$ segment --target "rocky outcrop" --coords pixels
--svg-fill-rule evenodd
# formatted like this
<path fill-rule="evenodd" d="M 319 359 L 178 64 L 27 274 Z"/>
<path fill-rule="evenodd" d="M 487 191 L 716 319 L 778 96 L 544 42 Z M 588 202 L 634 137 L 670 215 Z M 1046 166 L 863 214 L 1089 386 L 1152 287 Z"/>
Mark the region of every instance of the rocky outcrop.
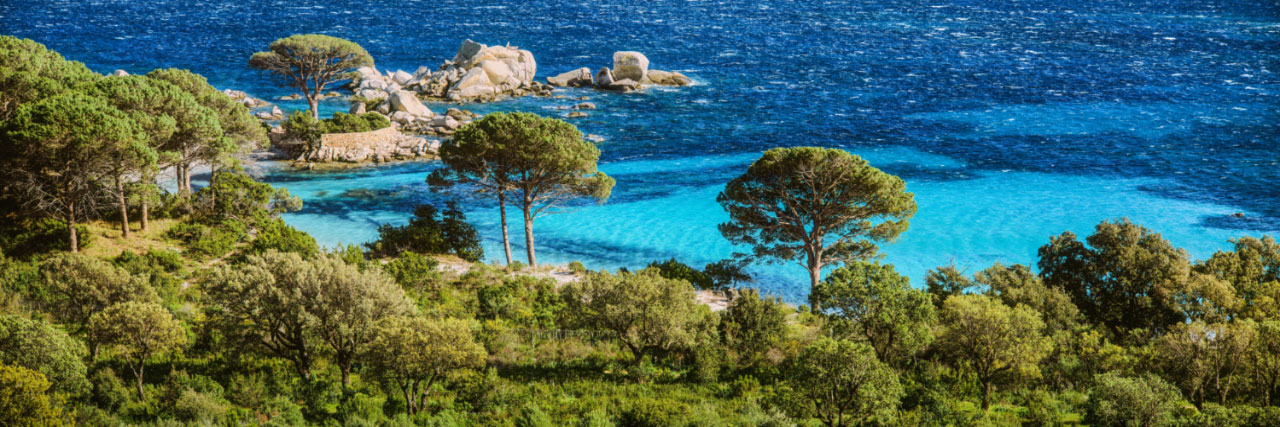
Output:
<path fill-rule="evenodd" d="M 620 51 L 613 54 L 613 73 L 615 78 L 619 80 L 626 79 L 630 79 L 637 82 L 644 81 L 648 73 L 649 61 L 646 56 L 639 52 L 629 51 Z"/>
<path fill-rule="evenodd" d="M 552 77 L 547 77 L 547 82 L 551 85 L 565 87 L 578 87 L 593 86 L 598 89 L 621 92 L 628 92 L 641 89 L 647 86 L 689 86 L 693 81 L 682 73 L 650 69 L 648 58 L 640 52 L 628 51 L 618 51 L 613 54 L 613 68 L 603 67 L 592 76 L 589 69 L 585 67 Z"/>
<path fill-rule="evenodd" d="M 264 100 L 253 97 L 242 91 L 229 89 L 221 91 L 232 100 L 242 104 L 249 108 L 258 108 L 265 107 L 272 104 Z"/>
<path fill-rule="evenodd" d="M 372 67 L 362 67 L 357 71 L 358 77 L 352 80 L 352 91 L 365 100 L 389 99 L 394 94 L 402 90 L 415 93 L 424 99 L 457 102 L 485 102 L 507 97 L 531 95 L 548 95 L 553 88 L 534 81 L 537 65 L 532 53 L 513 46 L 489 46 L 469 40 L 463 42 L 454 58 L 445 62 L 435 72 L 424 66 L 411 73 L 400 70 L 382 74 Z"/>
<path fill-rule="evenodd" d="M 440 140 L 430 140 L 420 137 L 403 134 L 393 127 L 367 132 L 322 135 L 318 149 L 300 156 L 295 160 L 302 162 L 342 162 L 349 163 L 382 162 L 411 159 L 434 155 L 440 146 Z"/>
<path fill-rule="evenodd" d="M 254 115 L 258 119 L 266 121 L 275 121 L 284 119 L 284 114 L 282 110 L 277 106 L 273 106 L 268 110 L 264 110 L 255 112 Z"/>
<path fill-rule="evenodd" d="M 547 78 L 548 83 L 555 86 L 568 87 L 583 87 L 593 85 L 593 79 L 592 74 L 589 68 L 585 67 L 575 70 Z"/>
<path fill-rule="evenodd" d="M 121 69 L 120 69 L 119 69 L 112 71 L 111 76 L 118 77 L 122 77 L 131 75 L 126 71 Z"/>

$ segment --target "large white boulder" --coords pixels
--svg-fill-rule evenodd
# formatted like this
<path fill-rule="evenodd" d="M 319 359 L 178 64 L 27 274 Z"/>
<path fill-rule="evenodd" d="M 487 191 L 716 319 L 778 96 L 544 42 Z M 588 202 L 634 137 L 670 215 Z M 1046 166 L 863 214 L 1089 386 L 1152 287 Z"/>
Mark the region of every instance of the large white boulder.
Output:
<path fill-rule="evenodd" d="M 406 84 L 413 79 L 413 75 L 410 74 L 402 70 L 397 70 L 392 76 L 392 80 L 397 84 L 402 86 Z"/>
<path fill-rule="evenodd" d="M 649 61 L 645 55 L 639 52 L 629 51 L 618 51 L 613 54 L 613 68 L 612 70 L 614 78 L 619 80 L 626 79 L 630 79 L 636 82 L 644 81 L 648 71 Z"/>
<path fill-rule="evenodd" d="M 488 78 L 488 72 L 487 74 L 483 68 L 476 67 L 468 71 L 453 85 L 452 89 L 460 91 L 466 89 L 476 86 L 481 86 L 492 87 L 493 85 L 492 81 Z"/>
<path fill-rule="evenodd" d="M 512 69 L 504 62 L 497 60 L 487 60 L 478 64 L 478 68 L 483 69 L 488 78 L 491 83 L 505 82 L 509 78 L 513 77 Z"/>
<path fill-rule="evenodd" d="M 402 111 L 414 116 L 433 116 L 432 112 L 418 100 L 417 96 L 412 92 L 400 90 L 394 93 L 389 97 L 392 111 Z"/>

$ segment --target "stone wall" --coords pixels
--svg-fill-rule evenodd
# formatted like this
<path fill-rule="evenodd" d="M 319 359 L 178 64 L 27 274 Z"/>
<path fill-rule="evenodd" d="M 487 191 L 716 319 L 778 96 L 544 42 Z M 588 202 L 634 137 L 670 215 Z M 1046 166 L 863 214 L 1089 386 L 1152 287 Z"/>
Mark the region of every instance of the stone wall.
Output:
<path fill-rule="evenodd" d="M 320 146 L 323 148 L 327 147 L 334 148 L 352 148 L 364 146 L 377 145 L 394 138 L 400 134 L 394 127 L 390 127 L 366 132 L 339 133 L 322 135 Z"/>
<path fill-rule="evenodd" d="M 303 156 L 302 160 L 321 162 L 332 162 L 330 161 L 357 163 L 364 162 L 380 162 L 409 159 L 433 155 L 439 145 L 439 141 L 428 141 L 423 138 L 403 134 L 394 126 L 366 132 L 327 134 L 321 136 L 320 148 Z"/>

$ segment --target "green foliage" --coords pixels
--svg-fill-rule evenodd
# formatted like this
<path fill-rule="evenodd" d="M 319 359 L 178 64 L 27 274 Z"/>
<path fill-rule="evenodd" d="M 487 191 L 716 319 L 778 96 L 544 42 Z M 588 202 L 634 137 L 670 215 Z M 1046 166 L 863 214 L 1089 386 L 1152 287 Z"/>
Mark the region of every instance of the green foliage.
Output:
<path fill-rule="evenodd" d="M 647 267 L 656 270 L 662 277 L 670 279 L 681 280 L 688 282 L 697 289 L 713 289 L 714 285 L 710 277 L 702 272 L 672 258 L 666 261 L 660 263 L 656 261 L 651 262 Z"/>
<path fill-rule="evenodd" d="M 483 258 L 483 250 L 480 245 L 478 233 L 466 220 L 465 214 L 457 208 L 456 203 L 449 202 L 442 215 L 433 205 L 418 205 L 408 224 L 403 226 L 383 225 L 378 227 L 379 239 L 366 245 L 374 257 L 394 257 L 403 252 L 410 251 L 422 254 L 453 254 L 469 261 L 477 261 Z"/>
<path fill-rule="evenodd" d="M 567 267 L 570 271 L 576 274 L 584 274 L 588 272 L 587 268 L 585 266 L 582 262 L 576 260 L 570 262 Z"/>
<path fill-rule="evenodd" d="M 911 287 L 908 278 L 897 273 L 893 266 L 863 261 L 854 261 L 834 271 L 814 289 L 811 299 L 826 310 L 824 314 L 836 335 L 870 343 L 880 361 L 888 362 L 907 358 L 929 344 L 933 338 L 931 328 L 936 318 L 929 295 Z"/>
<path fill-rule="evenodd" d="M 968 278 L 954 265 L 935 268 L 926 272 L 925 281 L 927 291 L 932 297 L 936 308 L 941 308 L 943 302 L 949 297 L 966 293 L 977 285 Z"/>
<path fill-rule="evenodd" d="M 383 318 L 411 313 L 413 307 L 393 279 L 378 269 L 361 269 L 332 254 L 305 260 L 296 253 L 269 251 L 260 256 L 249 256 L 241 263 L 216 269 L 205 284 L 205 291 L 211 303 L 222 309 L 219 320 L 244 342 L 292 362 L 301 378 L 310 379 L 313 364 L 322 350 L 330 353 L 341 370 L 344 385 L 349 384 L 349 376 L 356 357 L 369 342 L 374 324 Z"/>
<path fill-rule="evenodd" d="M 122 112 L 106 103 L 103 99 L 72 91 L 20 106 L 0 130 L 0 150 L 8 193 L 22 203 L 24 209 L 38 216 L 56 218 L 73 225 L 94 215 L 96 207 L 108 197 L 105 190 L 109 178 L 116 175 L 118 154 L 145 145 L 145 137 L 139 125 Z M 71 227 L 67 236 L 72 251 L 78 250 L 77 235 Z"/>
<path fill-rule="evenodd" d="M 1280 277 L 1280 245 L 1270 235 L 1262 238 L 1244 237 L 1232 240 L 1234 250 L 1216 252 L 1207 260 L 1194 267 L 1197 272 L 1210 275 L 1226 282 L 1241 301 L 1241 306 L 1237 310 L 1240 315 L 1260 321 L 1280 318 Z"/>
<path fill-rule="evenodd" d="M 197 194 L 197 203 L 201 208 L 201 213 L 209 222 L 224 221 L 236 221 L 248 224 L 259 224 L 280 214 L 301 209 L 302 203 L 300 199 L 289 194 L 288 190 L 283 188 L 275 189 L 268 184 L 256 181 L 244 171 L 238 168 L 217 170 L 214 175 L 209 186 L 201 189 Z"/>
<path fill-rule="evenodd" d="M 533 220 L 543 215 L 557 212 L 565 205 L 579 199 L 589 199 L 602 203 L 607 200 L 615 181 L 596 168 L 600 151 L 595 145 L 582 139 L 582 133 L 573 125 L 558 119 L 542 117 L 531 113 L 505 113 L 499 112 L 486 115 L 459 129 L 452 139 L 445 141 L 438 152 L 445 167 L 434 171 L 426 178 L 429 185 L 439 188 L 460 184 L 472 185 L 478 192 L 494 195 L 503 211 L 508 197 L 521 208 L 524 218 L 528 264 L 537 267 L 532 227 Z"/>
<path fill-rule="evenodd" d="M 1089 245 L 1079 242 L 1070 231 L 1054 238 L 1039 250 L 1039 266 L 1046 285 L 1066 291 L 1086 318 L 1105 326 L 1120 337 L 1133 329 L 1142 328 L 1152 331 L 1158 331 L 1183 320 L 1175 304 L 1175 296 L 1185 285 L 1189 277 L 1190 265 L 1185 251 L 1175 248 L 1159 234 L 1125 220 L 1100 223 L 1086 241 Z"/>
<path fill-rule="evenodd" d="M 178 241 L 183 245 L 185 253 L 195 260 L 204 260 L 220 258 L 232 251 L 239 242 L 247 238 L 247 231 L 241 223 L 232 221 L 219 224 L 209 225 L 202 222 L 184 222 L 176 224 L 166 231 L 165 236 Z"/>
<path fill-rule="evenodd" d="M 1177 389 L 1154 375 L 1148 375 L 1135 378 L 1128 378 L 1116 373 L 1109 373 L 1098 375 L 1091 390 L 1087 406 L 1087 422 L 1097 425 L 1132 426 L 1158 426 L 1170 423 L 1181 401 Z"/>
<path fill-rule="evenodd" d="M 371 112 L 359 115 L 336 112 L 331 119 L 318 119 L 312 115 L 301 111 L 294 111 L 280 124 L 288 137 L 305 142 L 310 150 L 318 146 L 321 135 L 326 134 L 364 132 L 382 129 L 390 126 L 390 119 L 376 112 Z"/>
<path fill-rule="evenodd" d="M 789 371 L 790 392 L 795 394 L 796 405 L 788 409 L 799 416 L 814 416 L 831 426 L 860 425 L 875 419 L 890 420 L 903 392 L 897 374 L 887 365 L 877 360 L 874 350 L 867 345 L 850 341 L 823 338 L 806 347 L 792 365 Z"/>
<path fill-rule="evenodd" d="M 1011 381 L 1018 378 L 1037 377 L 1039 373 L 1038 364 L 1052 349 L 1052 342 L 1042 334 L 1044 324 L 1038 313 L 1026 306 L 1009 307 L 997 300 L 983 295 L 966 294 L 949 297 L 944 303 L 941 314 L 945 328 L 938 340 L 955 360 L 966 362 L 982 388 L 983 409 L 989 409 L 992 384 Z"/>
<path fill-rule="evenodd" d="M 89 384 L 86 380 L 87 370 L 83 360 L 87 353 L 85 345 L 45 322 L 27 319 L 12 315 L 0 314 L 0 364 L 19 366 L 36 371 L 51 382 L 53 391 L 61 392 L 71 396 L 77 396 L 87 391 Z"/>
<path fill-rule="evenodd" d="M 310 235 L 288 225 L 279 218 L 266 221 L 258 228 L 256 236 L 248 249 L 248 253 L 261 254 L 269 250 L 297 253 L 306 257 L 314 256 L 320 252 L 319 244 Z"/>
<path fill-rule="evenodd" d="M 76 254 L 62 253 L 45 260 L 41 265 L 43 304 L 60 322 L 82 331 L 88 328 L 90 317 L 118 303 L 131 302 L 153 302 L 158 298 L 144 278 L 130 275 L 127 271 L 100 259 Z"/>
<path fill-rule="evenodd" d="M 640 363 L 646 355 L 692 349 L 703 340 L 714 316 L 707 307 L 695 302 L 693 287 L 687 281 L 663 278 L 656 270 L 648 269 L 636 273 L 622 272 L 615 275 L 606 272 L 590 273 L 580 281 L 563 287 L 562 294 L 575 319 L 586 326 L 611 331 L 631 351 L 634 363 Z"/>
<path fill-rule="evenodd" d="M 12 224 L 7 224 L 0 233 L 0 252 L 9 257 L 24 259 L 29 259 L 57 251 L 70 251 L 70 245 L 65 236 L 68 230 L 66 222 L 55 218 L 38 218 L 18 221 Z M 93 235 L 89 233 L 86 226 L 78 224 L 76 228 L 79 249 L 90 247 L 93 241 Z"/>
<path fill-rule="evenodd" d="M 768 361 L 770 351 L 780 345 L 787 332 L 786 318 L 787 310 L 782 301 L 775 297 L 761 297 L 758 291 L 746 288 L 735 297 L 720 316 L 720 329 L 724 343 L 741 366 L 750 367 Z"/>
<path fill-rule="evenodd" d="M 812 147 L 772 148 L 754 162 L 745 173 L 729 182 L 717 198 L 731 219 L 719 226 L 721 234 L 732 243 L 750 246 L 753 258 L 778 261 L 802 261 L 810 275 L 811 286 L 818 286 L 823 266 L 871 257 L 875 252 L 877 243 L 892 241 L 908 227 L 908 219 L 917 211 L 913 195 L 905 191 L 905 183 L 897 177 L 878 170 L 859 157 L 843 150 Z"/>
<path fill-rule="evenodd" d="M 422 409 L 425 400 L 435 384 L 451 372 L 463 369 L 478 368 L 484 364 L 485 349 L 474 341 L 470 330 L 465 322 L 453 319 L 435 320 L 418 317 L 389 317 L 378 324 L 373 341 L 368 347 L 369 363 L 373 369 L 396 386 L 406 402 L 410 416 Z"/>
<path fill-rule="evenodd" d="M 442 283 L 441 275 L 437 269 L 439 263 L 433 259 L 414 252 L 405 251 L 401 253 L 394 259 L 382 266 L 383 270 L 392 276 L 398 284 L 408 292 L 421 295 L 429 295 L 438 292 Z"/>
<path fill-rule="evenodd" d="M 38 372 L 18 366 L 0 365 L 0 420 L 5 420 L 6 425 L 23 426 L 60 426 L 66 424 L 75 424 L 65 420 L 61 408 L 61 403 L 58 399 L 52 398 L 46 393 L 50 386 L 49 382 Z"/>
<path fill-rule="evenodd" d="M 9 118 L 20 105 L 30 103 L 66 91 L 83 83 L 90 82 L 102 78 L 79 62 L 66 60 L 58 53 L 47 49 L 44 45 L 30 40 L 5 35 L 0 37 L 0 121 Z"/>
<path fill-rule="evenodd" d="M 1049 332 L 1070 330 L 1078 324 L 1080 313 L 1068 294 L 1060 288 L 1049 287 L 1025 265 L 1005 266 L 998 263 L 974 275 L 974 282 L 987 286 L 988 294 L 995 296 L 1008 306 L 1027 305 L 1042 314 Z"/>
<path fill-rule="evenodd" d="M 180 349 L 187 343 L 186 332 L 181 323 L 166 309 L 155 303 L 131 302 L 124 302 L 110 306 L 106 310 L 94 314 L 90 322 L 91 333 L 103 342 L 117 349 L 135 375 L 137 391 L 140 400 L 146 400 L 143 384 L 147 359 L 152 356 Z"/>
<path fill-rule="evenodd" d="M 357 44 L 340 38 L 316 34 L 301 34 L 279 39 L 272 42 L 267 51 L 254 53 L 248 62 L 251 67 L 272 73 L 281 79 L 285 86 L 295 88 L 301 91 L 309 102 L 313 117 L 318 117 L 317 103 L 319 96 L 327 84 L 350 77 L 350 72 L 361 66 L 373 65 L 373 60 L 365 50 Z"/>
<path fill-rule="evenodd" d="M 143 255 L 139 255 L 129 250 L 125 250 L 111 262 L 136 276 L 148 278 L 150 287 L 156 290 L 164 301 L 173 302 L 181 290 L 181 277 L 185 275 L 185 262 L 181 254 L 175 251 L 163 250 L 150 250 Z"/>

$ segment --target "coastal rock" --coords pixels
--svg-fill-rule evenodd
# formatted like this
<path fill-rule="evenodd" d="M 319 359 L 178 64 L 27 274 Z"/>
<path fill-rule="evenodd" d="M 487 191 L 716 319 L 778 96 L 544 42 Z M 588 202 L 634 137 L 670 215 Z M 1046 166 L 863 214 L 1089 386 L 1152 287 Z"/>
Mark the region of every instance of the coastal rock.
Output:
<path fill-rule="evenodd" d="M 598 87 L 606 87 L 610 85 L 614 82 L 614 77 L 611 71 L 608 67 L 602 67 L 596 74 L 595 78 L 595 82 Z"/>
<path fill-rule="evenodd" d="M 124 70 L 118 69 L 114 71 L 113 71 L 111 75 L 112 76 L 116 77 L 120 77 L 129 76 L 130 74 Z"/>
<path fill-rule="evenodd" d="M 349 110 L 349 114 L 356 115 L 362 115 L 366 113 L 366 107 L 365 103 L 361 102 L 357 102 L 352 104 Z"/>
<path fill-rule="evenodd" d="M 649 70 L 646 78 L 643 83 L 668 86 L 689 86 L 693 81 L 679 72 L 671 72 L 659 70 Z"/>
<path fill-rule="evenodd" d="M 570 112 L 567 117 L 572 118 L 576 118 L 587 117 L 588 115 L 587 113 L 579 111 L 573 111 L 575 112 Z"/>
<path fill-rule="evenodd" d="M 411 80 L 413 79 L 413 75 L 401 70 L 396 70 L 398 71 L 394 72 L 391 79 L 397 84 L 402 86 L 407 84 Z"/>
<path fill-rule="evenodd" d="M 394 93 L 389 98 L 391 106 L 394 111 L 406 112 L 415 116 L 430 116 L 435 115 L 430 110 L 421 103 L 413 92 L 405 91 L 401 90 Z"/>
<path fill-rule="evenodd" d="M 636 81 L 631 79 L 620 79 L 612 82 L 604 87 L 606 90 L 622 92 L 628 92 L 636 90 L 640 88 L 640 84 Z"/>
<path fill-rule="evenodd" d="M 596 109 L 596 108 L 595 104 L 588 102 L 584 102 L 577 104 L 573 107 L 576 109 L 582 110 L 587 109 Z"/>
<path fill-rule="evenodd" d="M 578 69 L 547 78 L 548 83 L 555 86 L 568 87 L 579 87 L 590 86 L 594 83 L 592 74 L 589 68 L 583 67 Z"/>
<path fill-rule="evenodd" d="M 490 46 L 469 40 L 464 41 L 453 59 L 446 61 L 436 71 L 421 65 L 413 74 L 403 71 L 387 71 L 381 74 L 373 67 L 363 67 L 358 70 L 349 87 L 357 95 L 366 99 L 382 99 L 402 90 L 415 92 L 425 99 L 448 100 L 458 102 L 481 102 L 493 100 L 504 96 L 549 95 L 553 88 L 533 81 L 536 71 L 536 62 L 532 53 L 513 46 Z"/>
<path fill-rule="evenodd" d="M 644 81 L 648 73 L 649 61 L 645 55 L 639 52 L 629 51 L 618 51 L 613 54 L 613 77 L 618 80 L 629 79 L 638 82 Z"/>

